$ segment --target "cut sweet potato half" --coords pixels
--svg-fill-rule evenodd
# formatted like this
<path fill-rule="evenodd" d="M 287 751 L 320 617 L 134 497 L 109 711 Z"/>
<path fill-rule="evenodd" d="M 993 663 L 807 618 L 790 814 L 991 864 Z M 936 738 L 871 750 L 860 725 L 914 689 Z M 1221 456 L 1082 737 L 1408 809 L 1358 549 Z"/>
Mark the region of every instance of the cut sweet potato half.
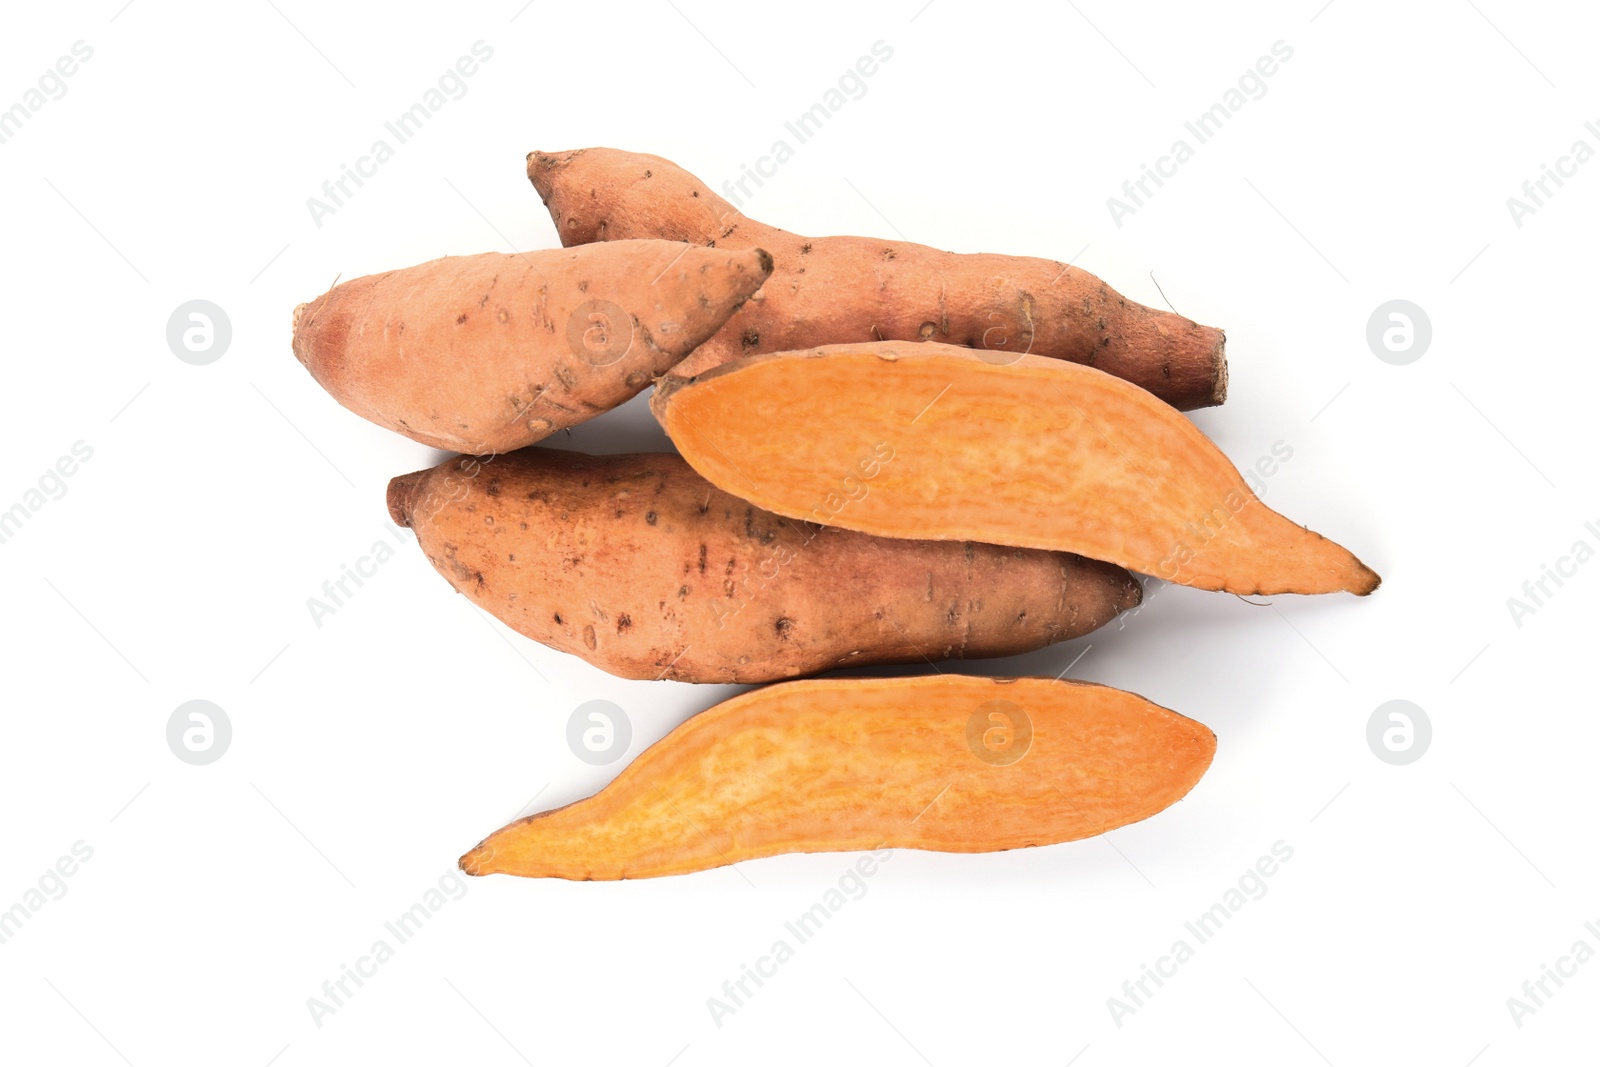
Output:
<path fill-rule="evenodd" d="M 492 835 L 460 859 L 466 873 L 604 880 L 680 874 L 782 853 L 908 848 L 969 854 L 1084 839 L 1148 817 L 1179 801 L 1198 781 L 1215 755 L 1215 736 L 1205 726 L 1127 692 L 1092 684 L 1036 678 L 1002 679 L 942 676 L 888 679 L 833 679 L 782 683 L 744 694 L 690 719 L 642 754 L 607 787 L 585 800 L 513 823 Z"/>
<path fill-rule="evenodd" d="M 652 409 L 687 461 L 710 482 L 772 512 L 888 537 L 964 540 L 1075 552 L 1186 585 L 1241 594 L 1372 592 L 1380 578 L 1343 547 L 1281 516 L 1260 501 L 1225 455 L 1182 415 L 1144 390 L 1092 368 L 1029 356 L 1002 368 L 967 349 L 930 343 L 886 342 L 834 346 L 741 359 L 693 379 L 666 378 L 652 397 Z"/>

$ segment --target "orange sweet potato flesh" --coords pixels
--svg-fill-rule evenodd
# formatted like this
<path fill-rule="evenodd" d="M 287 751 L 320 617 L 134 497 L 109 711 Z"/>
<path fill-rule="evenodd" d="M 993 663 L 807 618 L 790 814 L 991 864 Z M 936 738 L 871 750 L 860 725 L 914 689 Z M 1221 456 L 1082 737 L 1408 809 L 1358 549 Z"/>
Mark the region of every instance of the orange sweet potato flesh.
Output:
<path fill-rule="evenodd" d="M 1138 384 L 1183 411 L 1223 403 L 1227 384 L 1224 331 L 1128 300 L 1088 272 L 1055 260 L 990 254 L 956 254 L 909 242 L 846 236 L 807 238 L 752 220 L 686 170 L 661 157 L 607 148 L 529 153 L 527 174 L 548 208 L 564 246 L 651 236 L 723 248 L 763 247 L 777 261 L 772 281 L 676 372 L 688 377 L 741 356 L 840 343 L 892 340 L 945 342 L 985 350 L 999 363 L 1023 353 L 1087 364 Z"/>
<path fill-rule="evenodd" d="M 508 825 L 463 856 L 459 865 L 468 873 L 607 880 L 681 874 L 782 853 L 906 848 L 961 853 L 987 852 L 1088 838 L 1153 815 L 1181 799 L 1197 783 L 1215 755 L 1215 736 L 1205 726 L 1132 694 L 1099 685 L 1037 678 L 991 679 L 948 676 L 893 679 L 832 679 L 783 683 L 746 693 L 688 720 L 633 761 L 613 782 L 591 798 Z"/>
<path fill-rule="evenodd" d="M 533 447 L 489 460 L 459 459 L 391 481 L 388 501 L 394 521 L 412 528 L 430 562 L 458 591 L 517 631 L 622 677 L 700 682 L 754 682 L 791 678 L 840 666 L 1009 655 L 1086 634 L 1140 601 L 1140 585 L 1122 568 L 1061 553 L 947 541 L 892 540 L 785 519 L 711 486 L 674 453 L 598 457 Z"/>
<path fill-rule="evenodd" d="M 293 351 L 314 377 L 339 403 L 368 419 L 433 447 L 477 454 L 497 453 L 525 446 L 627 401 L 717 331 L 770 274 L 772 260 L 761 249 L 719 250 L 665 241 L 633 241 L 593 248 L 454 257 L 346 282 L 295 310 Z"/>
<path fill-rule="evenodd" d="M 817 518 L 878 536 L 977 541 L 1074 552 L 1194 587 L 1246 594 L 1372 592 L 1380 578 L 1344 548 L 1284 518 L 1259 500 L 1227 458 L 1190 421 L 1143 390 L 1091 368 L 1028 356 L 1008 367 L 995 367 L 970 350 L 940 345 L 884 342 L 745 358 L 689 381 L 668 377 L 652 397 L 652 409 L 689 463 L 708 480 L 780 515 Z M 895 457 L 867 481 L 862 498 L 834 508 L 841 479 L 855 476 L 859 457 L 890 447 Z"/>

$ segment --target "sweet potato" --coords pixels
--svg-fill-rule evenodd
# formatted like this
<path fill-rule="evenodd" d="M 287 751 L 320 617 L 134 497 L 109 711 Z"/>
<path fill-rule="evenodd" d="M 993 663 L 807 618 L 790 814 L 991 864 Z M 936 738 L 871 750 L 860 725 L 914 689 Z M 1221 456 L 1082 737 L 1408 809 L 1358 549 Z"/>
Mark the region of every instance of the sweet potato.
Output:
<path fill-rule="evenodd" d="M 1140 585 L 1118 567 L 1065 554 L 951 542 L 890 540 L 783 519 L 711 486 L 674 453 L 598 457 L 534 447 L 487 461 L 463 458 L 392 480 L 388 502 L 395 522 L 412 527 L 431 564 L 460 592 L 519 632 L 623 677 L 704 682 L 752 682 L 794 677 L 838 666 L 1009 655 L 1085 634 L 1140 601 Z"/>
<path fill-rule="evenodd" d="M 689 463 L 710 481 L 778 514 L 819 520 L 886 537 L 967 540 L 1074 552 L 1187 585 L 1242 594 L 1372 592 L 1380 578 L 1344 548 L 1284 518 L 1262 503 L 1225 456 L 1190 421 L 1146 392 L 1108 374 L 1070 363 L 1027 357 L 1008 367 L 995 367 L 967 349 L 944 345 L 884 342 L 744 358 L 690 380 L 668 377 L 652 396 L 652 409 Z M 860 499 L 832 508 L 842 478 L 863 478 Z M 858 464 L 882 447 L 895 457 L 868 479 Z"/>
<path fill-rule="evenodd" d="M 1140 385 L 1183 411 L 1223 403 L 1227 382 L 1224 332 L 1126 299 L 1090 273 L 1054 260 L 987 254 L 956 254 L 908 242 L 849 236 L 806 238 L 751 220 L 687 171 L 660 157 L 604 148 L 552 153 L 532 152 L 526 161 L 529 178 L 550 211 L 563 245 L 654 236 L 725 248 L 765 247 L 777 261 L 773 280 L 677 371 L 688 377 L 740 356 L 840 343 L 889 340 L 950 342 L 985 350 L 987 358 L 1002 364 L 1023 353 L 1087 364 Z"/>
<path fill-rule="evenodd" d="M 1207 727 L 1127 692 L 1097 685 L 1037 678 L 990 679 L 948 676 L 893 679 L 832 679 L 784 683 L 746 693 L 688 720 L 638 757 L 612 783 L 590 798 L 513 823 L 490 836 L 459 861 L 466 873 L 605 880 L 681 874 L 782 853 L 910 848 L 968 854 L 1084 839 L 1148 817 L 1180 800 L 1197 783 L 1215 755 L 1215 737 Z"/>
<path fill-rule="evenodd" d="M 529 444 L 625 402 L 713 334 L 771 273 L 771 258 L 761 249 L 726 251 L 663 241 L 632 241 L 609 247 L 453 257 L 346 282 L 295 310 L 293 348 L 298 359 L 339 403 L 370 420 L 433 447 L 479 454 L 507 451 Z"/>

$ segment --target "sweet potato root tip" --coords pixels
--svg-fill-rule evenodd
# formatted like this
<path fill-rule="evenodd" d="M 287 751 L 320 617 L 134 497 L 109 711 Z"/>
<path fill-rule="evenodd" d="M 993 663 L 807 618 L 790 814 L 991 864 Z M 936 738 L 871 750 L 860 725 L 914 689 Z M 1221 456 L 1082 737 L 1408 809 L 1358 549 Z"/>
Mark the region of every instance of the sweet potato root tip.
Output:
<path fill-rule="evenodd" d="M 458 859 L 458 866 L 466 875 L 481 876 L 498 872 L 491 865 L 494 853 L 494 849 L 483 842 Z"/>
<path fill-rule="evenodd" d="M 430 472 L 425 470 L 392 478 L 387 489 L 387 506 L 390 515 L 395 524 L 401 527 L 409 527 L 411 523 L 411 516 L 416 497 L 421 490 Z"/>
<path fill-rule="evenodd" d="M 518 632 L 622 677 L 720 683 L 784 680 L 841 666 L 1010 655 L 1083 636 L 1139 602 L 1139 584 L 1121 567 L 1068 554 L 947 541 L 892 540 L 793 522 L 712 486 L 673 453 L 605 456 L 535 448 L 490 458 L 451 461 L 389 483 L 390 513 L 415 531 L 420 549 L 455 589 Z"/>
<path fill-rule="evenodd" d="M 527 155 L 527 174 L 542 200 L 548 200 L 553 186 L 553 177 L 550 172 L 561 166 L 566 161 L 581 155 L 583 150 L 555 154 L 534 150 Z"/>
<path fill-rule="evenodd" d="M 1134 575 L 1129 574 L 1126 579 L 1121 598 L 1118 603 L 1119 611 L 1128 611 L 1138 607 L 1142 604 L 1143 596 L 1143 586 Z"/>
<path fill-rule="evenodd" d="M 1135 695 L 1103 686 L 1039 678 L 993 679 L 946 675 L 895 679 L 834 679 L 783 683 L 743 694 L 688 720 L 642 754 L 609 785 L 591 798 L 505 826 L 460 858 L 468 874 L 502 874 L 606 881 L 687 873 L 783 853 L 909 848 L 966 854 L 1079 840 L 1152 816 L 1188 794 L 1212 762 L 1217 739 L 1205 726 Z"/>
<path fill-rule="evenodd" d="M 1217 334 L 1215 355 L 1213 361 L 1214 370 L 1211 406 L 1222 405 L 1226 400 L 1229 382 L 1225 332 L 1219 329 Z"/>
<path fill-rule="evenodd" d="M 1089 273 L 1048 259 L 987 254 L 957 254 L 906 242 L 847 236 L 807 238 L 750 219 L 692 174 L 660 157 L 602 147 L 565 152 L 529 154 L 528 176 L 549 211 L 564 246 L 636 238 L 662 238 L 725 248 L 761 246 L 775 255 L 774 282 L 681 364 L 678 372 L 687 377 L 744 356 L 831 344 L 886 340 L 954 342 L 1004 355 L 1027 353 L 1086 364 L 1136 383 L 1183 411 L 1215 404 L 1226 394 L 1223 333 L 1174 313 L 1129 301 Z"/>
<path fill-rule="evenodd" d="M 708 480 L 776 513 L 886 537 L 971 541 L 1073 552 L 1179 583 L 1243 594 L 1372 592 L 1378 577 L 1347 550 L 1268 509 L 1224 455 L 1187 419 L 1140 388 L 1088 367 L 1030 357 L 997 367 L 968 349 L 934 343 L 883 342 L 750 357 L 707 372 L 693 380 L 667 379 L 652 398 L 652 410 L 689 463 Z M 875 455 L 881 468 L 868 480 L 856 465 Z"/>

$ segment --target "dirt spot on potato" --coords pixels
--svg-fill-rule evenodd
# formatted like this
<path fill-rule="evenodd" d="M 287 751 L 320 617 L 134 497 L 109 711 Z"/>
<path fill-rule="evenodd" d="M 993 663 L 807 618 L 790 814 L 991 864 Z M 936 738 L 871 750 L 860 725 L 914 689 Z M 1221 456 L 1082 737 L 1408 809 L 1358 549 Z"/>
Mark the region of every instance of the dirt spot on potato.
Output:
<path fill-rule="evenodd" d="M 624 633 L 631 629 L 633 625 L 630 614 L 624 613 L 619 616 L 616 627 L 617 631 L 619 635 Z"/>
<path fill-rule="evenodd" d="M 594 625 L 590 624 L 585 627 L 583 635 L 585 645 L 592 651 L 597 649 L 597 637 Z"/>
<path fill-rule="evenodd" d="M 779 617 L 774 624 L 774 631 L 778 638 L 785 641 L 789 640 L 793 624 L 792 620 L 787 617 Z"/>

